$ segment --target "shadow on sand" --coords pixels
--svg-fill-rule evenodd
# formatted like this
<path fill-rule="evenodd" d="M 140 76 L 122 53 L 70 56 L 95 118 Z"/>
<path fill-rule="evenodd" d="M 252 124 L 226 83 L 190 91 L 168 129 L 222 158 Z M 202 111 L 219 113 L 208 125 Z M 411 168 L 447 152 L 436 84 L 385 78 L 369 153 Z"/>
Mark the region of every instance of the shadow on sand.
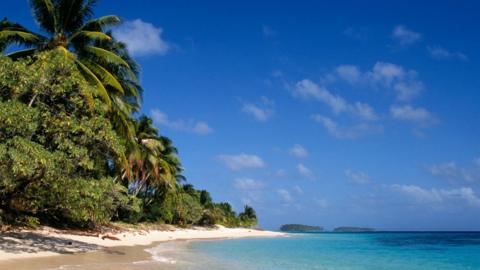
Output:
<path fill-rule="evenodd" d="M 49 251 L 61 254 L 70 254 L 80 252 L 85 252 L 93 250 L 97 250 L 101 247 L 97 245 L 66 239 L 33 233 L 31 232 L 0 232 L 0 250 L 9 253 L 17 254 L 20 253 L 33 253 Z"/>

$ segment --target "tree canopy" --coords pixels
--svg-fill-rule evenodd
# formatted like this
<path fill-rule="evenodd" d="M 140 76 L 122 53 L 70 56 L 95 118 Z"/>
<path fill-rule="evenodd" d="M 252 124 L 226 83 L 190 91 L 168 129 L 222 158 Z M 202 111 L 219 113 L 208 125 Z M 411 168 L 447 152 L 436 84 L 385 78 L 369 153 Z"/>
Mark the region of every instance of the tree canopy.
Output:
<path fill-rule="evenodd" d="M 31 0 L 30 4 L 43 36 L 5 18 L 0 23 L 0 224 L 7 223 L 23 225 L 49 224 L 55 226 L 94 227 L 114 221 L 135 222 L 147 221 L 183 225 L 196 225 L 254 226 L 257 222 L 256 212 L 247 205 L 243 212 L 237 215 L 229 203 L 214 203 L 208 191 L 195 189 L 182 174 L 182 164 L 172 140 L 162 135 L 149 117 L 139 114 L 142 89 L 137 80 L 139 68 L 123 43 L 116 41 L 106 27 L 120 23 L 119 17 L 111 15 L 93 19 L 94 0 Z M 23 46 L 22 50 L 3 55 L 12 44 Z"/>

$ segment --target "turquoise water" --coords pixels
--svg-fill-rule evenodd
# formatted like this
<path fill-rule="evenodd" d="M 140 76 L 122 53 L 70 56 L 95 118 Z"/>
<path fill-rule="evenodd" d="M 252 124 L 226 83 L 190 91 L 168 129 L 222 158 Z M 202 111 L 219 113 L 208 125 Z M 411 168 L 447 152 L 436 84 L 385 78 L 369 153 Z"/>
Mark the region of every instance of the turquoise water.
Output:
<path fill-rule="evenodd" d="M 293 269 L 354 270 L 441 270 L 480 269 L 480 233 L 317 233 L 315 234 L 299 234 L 289 238 L 247 239 L 217 241 L 195 242 L 191 243 L 185 256 L 189 256 L 190 263 L 184 265 L 184 269 L 209 269 L 288 270 Z"/>

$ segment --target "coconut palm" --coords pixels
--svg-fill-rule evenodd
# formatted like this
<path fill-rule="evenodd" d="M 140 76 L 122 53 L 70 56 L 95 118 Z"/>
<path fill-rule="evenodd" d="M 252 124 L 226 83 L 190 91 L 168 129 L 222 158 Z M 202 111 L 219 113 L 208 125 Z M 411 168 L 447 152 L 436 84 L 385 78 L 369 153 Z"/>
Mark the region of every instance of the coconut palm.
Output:
<path fill-rule="evenodd" d="M 0 51 L 13 44 L 25 47 L 25 49 L 8 54 L 13 59 L 33 55 L 36 51 L 55 50 L 73 61 L 86 79 L 95 86 L 97 94 L 111 109 L 113 101 L 118 103 L 126 93 L 135 97 L 140 96 L 136 73 L 129 58 L 119 52 L 126 50 L 121 45 L 113 41 L 111 34 L 106 32 L 106 28 L 120 23 L 120 19 L 113 15 L 92 19 L 95 0 L 30 0 L 34 18 L 45 35 L 33 32 L 18 24 L 5 19 L 0 22 Z M 117 110 L 124 104 L 116 104 Z"/>
<path fill-rule="evenodd" d="M 168 138 L 158 135 L 158 130 L 154 127 L 151 119 L 145 116 L 141 116 L 135 123 L 135 131 L 136 139 L 135 144 L 129 144 L 129 161 L 131 173 L 131 177 L 134 181 L 135 193 L 142 191 L 166 187 L 175 188 L 177 182 L 184 177 L 180 175 L 182 168 L 177 153 L 176 149 Z M 123 178 L 128 178 L 126 173 Z"/>

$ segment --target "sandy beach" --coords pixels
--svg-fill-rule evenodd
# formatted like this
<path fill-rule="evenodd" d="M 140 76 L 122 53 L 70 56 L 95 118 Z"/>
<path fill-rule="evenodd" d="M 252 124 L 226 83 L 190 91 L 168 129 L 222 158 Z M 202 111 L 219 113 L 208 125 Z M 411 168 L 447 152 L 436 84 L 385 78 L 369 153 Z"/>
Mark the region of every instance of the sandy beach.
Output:
<path fill-rule="evenodd" d="M 226 228 L 222 226 L 217 226 L 213 228 L 195 227 L 186 229 L 171 226 L 167 226 L 161 229 L 148 230 L 130 229 L 119 232 L 99 233 L 87 233 L 57 230 L 47 227 L 35 230 L 24 230 L 5 232 L 0 232 L 0 269 L 2 264 L 9 261 L 53 256 L 57 255 L 81 253 L 115 247 L 124 247 L 140 245 L 147 245 L 157 242 L 161 242 L 177 240 L 212 239 L 256 237 L 275 237 L 284 236 L 285 234 L 277 232 L 243 228 Z"/>

